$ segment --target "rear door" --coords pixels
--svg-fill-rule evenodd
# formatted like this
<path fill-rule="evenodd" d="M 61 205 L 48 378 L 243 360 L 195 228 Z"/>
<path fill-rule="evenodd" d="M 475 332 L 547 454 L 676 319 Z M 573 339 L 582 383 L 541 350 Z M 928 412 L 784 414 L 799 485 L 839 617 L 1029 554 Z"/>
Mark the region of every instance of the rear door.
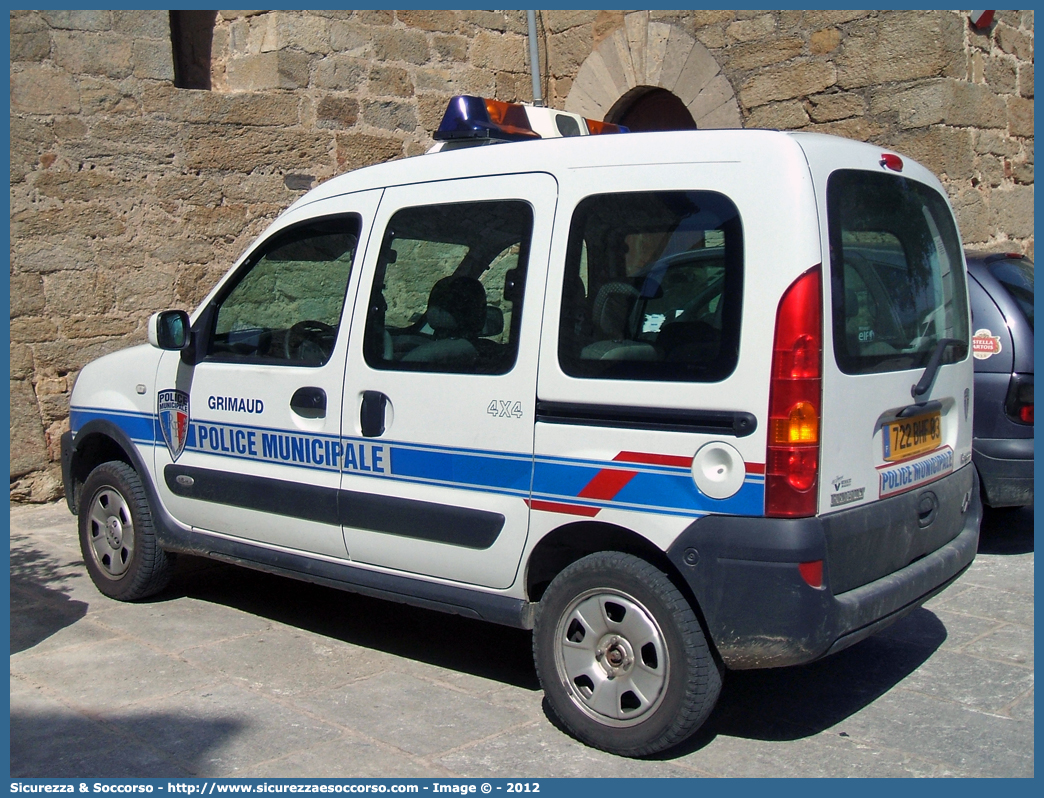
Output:
<path fill-rule="evenodd" d="M 878 167 L 873 171 L 846 167 L 831 171 L 824 184 L 830 258 L 826 326 L 830 332 L 824 354 L 820 513 L 827 513 L 868 501 L 895 496 L 927 485 L 970 463 L 972 374 L 966 280 L 960 241 L 949 205 L 935 185 Z"/>
<path fill-rule="evenodd" d="M 514 580 L 528 531 L 537 355 L 543 289 L 557 192 L 556 180 L 544 173 L 455 180 L 387 189 L 374 224 L 375 243 L 366 254 L 345 378 L 343 420 L 345 455 L 340 498 L 345 541 L 352 561 L 494 588 L 508 588 Z"/>

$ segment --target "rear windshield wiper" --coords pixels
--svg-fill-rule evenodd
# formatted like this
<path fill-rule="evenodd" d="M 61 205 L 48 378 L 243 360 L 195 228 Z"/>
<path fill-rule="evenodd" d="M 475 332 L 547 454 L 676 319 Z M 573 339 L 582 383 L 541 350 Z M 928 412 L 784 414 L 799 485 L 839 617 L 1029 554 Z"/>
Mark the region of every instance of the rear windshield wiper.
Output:
<path fill-rule="evenodd" d="M 963 343 L 961 339 L 949 338 L 938 339 L 936 346 L 920 379 L 911 389 L 912 396 L 916 400 L 927 394 L 939 369 L 943 355 L 949 346 Z"/>

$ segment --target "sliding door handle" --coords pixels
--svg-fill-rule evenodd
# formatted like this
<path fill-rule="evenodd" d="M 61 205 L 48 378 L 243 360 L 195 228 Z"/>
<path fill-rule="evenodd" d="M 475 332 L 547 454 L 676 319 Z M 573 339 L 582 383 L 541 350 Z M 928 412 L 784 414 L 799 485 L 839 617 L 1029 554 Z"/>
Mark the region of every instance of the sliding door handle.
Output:
<path fill-rule="evenodd" d="M 385 411 L 388 401 L 388 397 L 379 391 L 363 391 L 360 416 L 361 432 L 364 437 L 378 437 L 385 432 Z"/>

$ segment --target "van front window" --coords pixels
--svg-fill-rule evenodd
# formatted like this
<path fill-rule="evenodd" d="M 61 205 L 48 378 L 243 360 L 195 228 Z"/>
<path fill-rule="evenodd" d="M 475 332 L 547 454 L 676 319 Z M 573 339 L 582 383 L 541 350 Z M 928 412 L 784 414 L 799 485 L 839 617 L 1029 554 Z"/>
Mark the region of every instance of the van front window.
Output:
<path fill-rule="evenodd" d="M 956 339 L 962 343 L 948 348 L 942 363 L 958 362 L 968 355 L 968 312 L 960 242 L 949 208 L 942 196 L 928 186 L 900 176 L 843 169 L 830 175 L 827 187 L 832 296 L 833 337 L 836 362 L 843 373 L 858 374 L 924 368 L 940 339 Z"/>

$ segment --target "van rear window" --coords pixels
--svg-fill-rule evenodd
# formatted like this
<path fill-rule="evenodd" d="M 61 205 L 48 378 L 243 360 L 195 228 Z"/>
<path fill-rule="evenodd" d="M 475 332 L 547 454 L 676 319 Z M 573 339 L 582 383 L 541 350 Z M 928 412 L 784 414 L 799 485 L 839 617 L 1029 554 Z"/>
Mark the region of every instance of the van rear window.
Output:
<path fill-rule="evenodd" d="M 843 373 L 859 374 L 924 368 L 940 339 L 956 339 L 962 343 L 947 348 L 942 364 L 962 361 L 968 354 L 968 311 L 960 241 L 948 207 L 942 196 L 928 186 L 901 176 L 843 169 L 830 175 L 827 188 L 831 273 L 834 352 L 838 366 Z"/>
<path fill-rule="evenodd" d="M 709 382 L 723 379 L 733 371 L 737 362 L 743 270 L 742 228 L 737 207 L 726 197 L 715 192 L 673 191 L 606 194 L 587 197 L 576 206 L 570 229 L 560 326 L 559 361 L 566 375 L 585 378 Z"/>

